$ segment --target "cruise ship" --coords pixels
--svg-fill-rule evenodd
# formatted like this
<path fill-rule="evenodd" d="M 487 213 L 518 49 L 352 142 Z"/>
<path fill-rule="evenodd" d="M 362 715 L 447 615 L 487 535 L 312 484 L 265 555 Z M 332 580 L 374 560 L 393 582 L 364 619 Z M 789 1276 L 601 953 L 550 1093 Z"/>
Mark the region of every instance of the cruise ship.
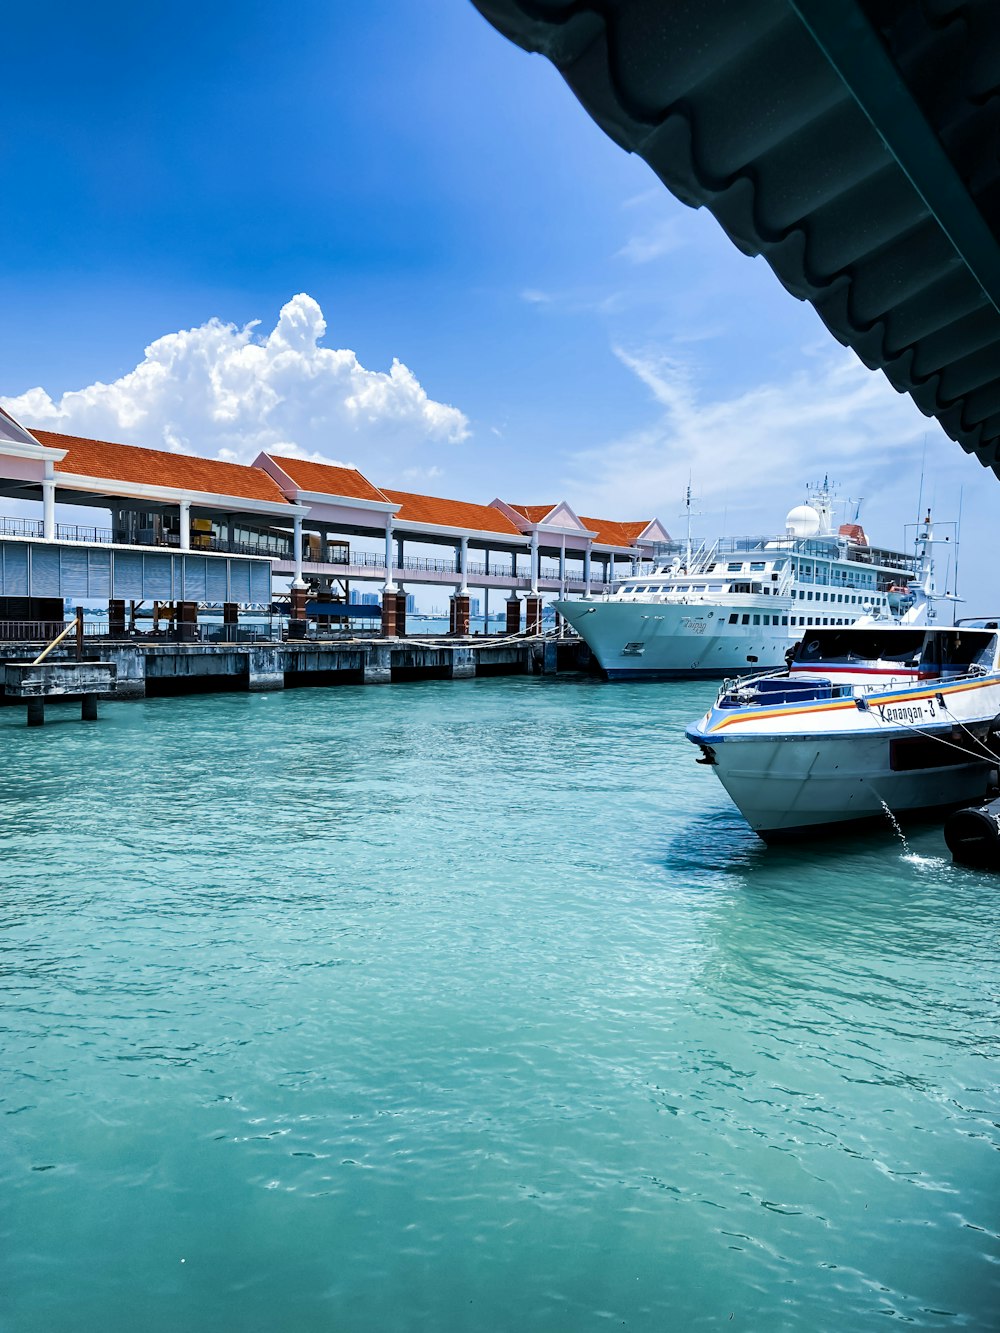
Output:
<path fill-rule="evenodd" d="M 694 548 L 691 542 L 648 572 L 623 579 L 601 597 L 557 600 L 556 610 L 588 644 L 601 668 L 612 679 L 649 677 L 710 678 L 784 667 L 789 650 L 813 628 L 873 623 L 921 624 L 934 619 L 933 601 L 940 596 L 934 584 L 932 547 L 935 540 L 929 514 L 920 526 L 913 555 L 871 546 L 859 522 L 834 525 L 834 502 L 827 480 L 787 514 L 784 534 L 776 537 L 726 538 Z"/>

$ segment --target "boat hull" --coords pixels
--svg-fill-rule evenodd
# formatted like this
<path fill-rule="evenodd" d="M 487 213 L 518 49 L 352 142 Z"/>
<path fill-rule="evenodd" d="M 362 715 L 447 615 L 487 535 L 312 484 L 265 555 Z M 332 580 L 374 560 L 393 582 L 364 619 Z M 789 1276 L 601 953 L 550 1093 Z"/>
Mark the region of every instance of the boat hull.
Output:
<path fill-rule="evenodd" d="M 665 678 L 717 678 L 783 667 L 786 650 L 801 632 L 779 624 L 763 625 L 764 614 L 779 621 L 785 607 L 735 607 L 724 604 L 696 604 L 624 602 L 595 599 L 568 599 L 555 602 L 555 609 L 587 643 L 599 665 L 610 679 Z M 733 612 L 741 617 L 737 624 L 728 623 Z M 751 623 L 742 625 L 742 614 L 746 614 Z"/>
<path fill-rule="evenodd" d="M 755 833 L 768 841 L 830 831 L 832 826 L 885 817 L 887 809 L 895 813 L 914 814 L 979 800 L 986 795 L 991 774 L 997 764 L 985 759 L 907 771 L 892 768 L 892 740 L 906 737 L 883 733 L 878 735 L 734 738 L 713 745 L 716 775 Z"/>

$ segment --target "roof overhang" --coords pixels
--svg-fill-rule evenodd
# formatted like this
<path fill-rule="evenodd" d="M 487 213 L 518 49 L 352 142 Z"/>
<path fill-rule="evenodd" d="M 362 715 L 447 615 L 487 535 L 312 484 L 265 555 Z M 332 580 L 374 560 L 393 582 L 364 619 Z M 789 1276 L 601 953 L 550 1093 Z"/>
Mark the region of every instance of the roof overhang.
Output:
<path fill-rule="evenodd" d="M 934 5 L 876 0 L 744 0 L 739 5 L 676 0 L 658 5 L 639 0 L 472 0 L 492 24 L 516 43 L 550 58 L 594 120 L 621 146 L 640 155 L 679 199 L 693 207 L 708 207 L 738 249 L 764 257 L 788 291 L 811 302 L 833 335 L 938 421 L 949 436 L 1000 476 L 1000 137 L 1000 101 L 994 92 L 1000 42 L 1000 4 L 942 0 Z"/>

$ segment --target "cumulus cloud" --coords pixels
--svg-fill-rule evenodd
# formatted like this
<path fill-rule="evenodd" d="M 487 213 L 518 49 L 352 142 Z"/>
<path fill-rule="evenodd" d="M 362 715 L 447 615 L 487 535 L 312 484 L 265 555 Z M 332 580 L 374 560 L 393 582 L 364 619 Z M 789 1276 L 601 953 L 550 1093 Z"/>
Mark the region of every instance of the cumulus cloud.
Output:
<path fill-rule="evenodd" d="M 259 320 L 241 327 L 215 318 L 196 328 L 168 334 L 152 343 L 135 369 L 111 383 L 99 382 L 54 398 L 41 387 L 4 401 L 14 416 L 29 426 L 247 462 L 263 449 L 283 454 L 334 460 L 351 457 L 360 467 L 394 468 L 421 446 L 458 443 L 469 437 L 469 419 L 455 407 L 433 400 L 407 366 L 395 359 L 387 372 L 363 367 L 353 351 L 320 346 L 327 328 L 321 307 L 311 296 L 299 293 L 283 306 L 276 324 L 266 336 L 259 333 Z"/>

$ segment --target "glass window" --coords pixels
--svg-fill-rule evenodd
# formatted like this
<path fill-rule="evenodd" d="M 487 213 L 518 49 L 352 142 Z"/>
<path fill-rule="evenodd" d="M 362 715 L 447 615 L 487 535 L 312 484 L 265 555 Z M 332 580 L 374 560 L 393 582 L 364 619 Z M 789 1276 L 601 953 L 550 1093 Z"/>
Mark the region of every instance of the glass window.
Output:
<path fill-rule="evenodd" d="M 813 594 L 812 590 L 811 590 L 807 592 L 806 597 L 807 595 L 807 600 L 812 600 L 813 598 Z"/>
<path fill-rule="evenodd" d="M 738 623 L 739 618 L 738 613 L 730 614 L 728 622 L 730 624 L 734 624 Z"/>
<path fill-rule="evenodd" d="M 762 561 L 758 562 L 750 562 L 750 568 L 751 572 L 763 571 L 766 567 L 766 563 Z"/>
<path fill-rule="evenodd" d="M 749 614 L 743 614 L 741 618 L 741 624 L 745 625 L 749 624 Z"/>
<path fill-rule="evenodd" d="M 760 625 L 760 615 L 754 614 L 752 623 L 755 625 Z"/>
<path fill-rule="evenodd" d="M 788 626 L 789 622 L 789 617 L 784 615 L 781 619 L 782 626 Z"/>
<path fill-rule="evenodd" d="M 727 567 L 728 572 L 741 572 L 743 567 L 741 562 L 730 562 Z"/>

